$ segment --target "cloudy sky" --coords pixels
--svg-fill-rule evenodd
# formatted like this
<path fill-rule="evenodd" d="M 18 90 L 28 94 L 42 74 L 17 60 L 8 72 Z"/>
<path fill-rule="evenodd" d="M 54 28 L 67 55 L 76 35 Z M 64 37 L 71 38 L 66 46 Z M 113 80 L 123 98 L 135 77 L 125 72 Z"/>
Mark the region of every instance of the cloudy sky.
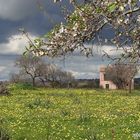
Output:
<path fill-rule="evenodd" d="M 54 25 L 59 23 L 64 20 L 63 15 L 60 9 L 61 5 L 59 4 L 54 4 L 52 1 L 54 0 L 0 0 L 0 80 L 4 80 L 9 78 L 9 74 L 14 72 L 17 70 L 14 65 L 14 63 L 15 59 L 19 57 L 24 51 L 24 48 L 27 44 L 27 39 L 20 33 L 18 29 L 20 28 L 24 28 L 29 34 L 32 39 L 39 36 L 43 35 L 49 31 Z M 108 60 L 103 60 L 101 56 L 102 54 L 102 50 L 106 50 L 109 54 L 114 55 L 115 51 L 112 51 L 113 47 L 111 46 L 107 46 L 105 45 L 101 47 L 97 47 L 95 44 L 94 49 L 94 56 L 89 58 L 87 58 L 83 56 L 77 54 L 72 56 L 66 57 L 65 61 L 61 58 L 54 60 L 56 59 L 52 59 L 48 60 L 52 63 L 55 63 L 60 67 L 67 70 L 72 71 L 76 78 L 98 78 L 99 76 L 99 69 L 100 65 L 103 65 L 108 64 Z M 70 5 L 68 4 L 68 0 L 65 0 L 63 4 L 68 8 L 71 9 Z M 40 8 L 42 9 L 42 4 L 43 5 L 43 9 L 45 10 L 41 11 Z M 106 34 L 110 35 L 110 33 Z"/>

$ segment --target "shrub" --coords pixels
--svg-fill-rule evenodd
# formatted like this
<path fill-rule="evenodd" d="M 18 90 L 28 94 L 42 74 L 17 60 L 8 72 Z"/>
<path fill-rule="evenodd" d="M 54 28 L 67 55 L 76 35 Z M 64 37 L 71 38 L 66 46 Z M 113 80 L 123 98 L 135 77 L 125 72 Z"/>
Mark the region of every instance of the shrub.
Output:
<path fill-rule="evenodd" d="M 2 82 L 0 82 L 0 95 L 9 95 L 9 91 L 6 83 Z"/>
<path fill-rule="evenodd" d="M 28 83 L 15 83 L 17 84 L 12 84 L 10 85 L 11 89 L 18 89 L 16 90 L 20 89 L 21 91 L 21 89 L 26 90 L 30 90 L 37 89 L 30 84 Z"/>

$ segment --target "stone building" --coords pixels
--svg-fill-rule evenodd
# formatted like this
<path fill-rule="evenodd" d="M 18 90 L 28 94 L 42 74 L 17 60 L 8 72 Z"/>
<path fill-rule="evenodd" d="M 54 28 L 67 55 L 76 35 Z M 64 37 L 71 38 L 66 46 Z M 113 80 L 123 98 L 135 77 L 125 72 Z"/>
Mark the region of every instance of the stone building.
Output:
<path fill-rule="evenodd" d="M 106 67 L 105 66 L 101 66 L 100 69 L 100 87 L 104 88 L 105 89 L 117 89 L 117 86 L 111 81 L 107 79 L 106 80 L 106 75 L 105 71 Z"/>
<path fill-rule="evenodd" d="M 100 87 L 104 88 L 105 89 L 117 89 L 117 87 L 112 81 L 107 78 L 106 74 L 105 70 L 106 72 L 106 67 L 105 66 L 101 66 L 100 69 Z M 131 89 L 134 89 L 134 79 L 132 79 Z M 128 89 L 128 85 L 127 84 L 126 89 Z"/>

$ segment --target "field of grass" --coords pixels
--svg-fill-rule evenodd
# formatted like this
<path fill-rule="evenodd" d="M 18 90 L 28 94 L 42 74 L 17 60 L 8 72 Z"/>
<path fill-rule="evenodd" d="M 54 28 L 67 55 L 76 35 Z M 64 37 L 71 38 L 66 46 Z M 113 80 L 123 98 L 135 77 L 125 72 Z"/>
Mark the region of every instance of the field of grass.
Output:
<path fill-rule="evenodd" d="M 12 96 L 0 96 L 0 124 L 2 129 L 10 136 L 10 140 L 129 140 L 138 139 L 136 134 L 140 134 L 140 91 L 135 91 L 130 95 L 127 94 L 126 91 L 114 91 L 96 90 L 74 89 L 23 89 L 13 86 L 11 89 Z"/>

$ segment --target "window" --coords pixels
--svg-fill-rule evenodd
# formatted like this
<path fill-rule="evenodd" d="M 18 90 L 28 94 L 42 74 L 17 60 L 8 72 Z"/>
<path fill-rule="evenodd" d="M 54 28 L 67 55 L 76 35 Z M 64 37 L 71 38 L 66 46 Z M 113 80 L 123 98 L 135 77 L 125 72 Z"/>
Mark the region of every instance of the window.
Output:
<path fill-rule="evenodd" d="M 109 76 L 106 74 L 104 74 L 104 81 L 109 81 Z"/>

